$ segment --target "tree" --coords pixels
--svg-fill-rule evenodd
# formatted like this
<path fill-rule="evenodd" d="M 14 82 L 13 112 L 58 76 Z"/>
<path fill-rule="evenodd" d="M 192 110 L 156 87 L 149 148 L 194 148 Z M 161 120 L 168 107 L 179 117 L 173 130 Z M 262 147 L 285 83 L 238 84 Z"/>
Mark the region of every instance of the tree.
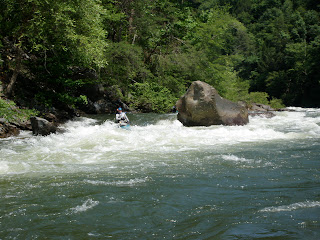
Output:
<path fill-rule="evenodd" d="M 20 69 L 29 69 L 36 64 L 42 66 L 35 68 L 50 79 L 61 77 L 61 73 L 69 71 L 70 67 L 77 65 L 88 67 L 101 67 L 106 64 L 104 53 L 106 47 L 105 32 L 102 26 L 102 16 L 106 13 L 101 5 L 99 0 L 92 1 L 82 0 L 75 1 L 49 0 L 45 1 L 37 0 L 21 0 L 17 1 L 3 0 L 4 2 L 1 9 L 1 35 L 7 42 L 5 51 L 8 56 L 11 51 L 12 53 L 11 61 L 6 62 L 8 69 L 12 71 L 12 76 L 7 88 L 7 94 L 11 96 L 13 86 L 18 79 L 18 76 L 26 73 Z M 39 77 L 40 73 L 39 71 L 36 77 Z"/>

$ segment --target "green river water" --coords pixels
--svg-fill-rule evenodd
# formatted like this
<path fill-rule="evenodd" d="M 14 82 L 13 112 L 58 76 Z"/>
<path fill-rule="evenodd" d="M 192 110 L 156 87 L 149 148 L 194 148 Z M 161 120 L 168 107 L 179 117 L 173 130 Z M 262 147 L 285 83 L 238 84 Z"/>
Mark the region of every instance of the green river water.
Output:
<path fill-rule="evenodd" d="M 118 128 L 111 115 L 90 116 L 78 118 L 63 125 L 65 132 L 44 137 L 33 136 L 28 132 L 23 132 L 17 137 L 0 140 L 0 239 L 233 239 L 320 239 L 320 110 L 295 108 L 293 112 L 277 112 L 275 118 L 251 117 L 248 126 L 183 127 L 174 114 L 127 114 L 131 121 L 130 131 Z"/>

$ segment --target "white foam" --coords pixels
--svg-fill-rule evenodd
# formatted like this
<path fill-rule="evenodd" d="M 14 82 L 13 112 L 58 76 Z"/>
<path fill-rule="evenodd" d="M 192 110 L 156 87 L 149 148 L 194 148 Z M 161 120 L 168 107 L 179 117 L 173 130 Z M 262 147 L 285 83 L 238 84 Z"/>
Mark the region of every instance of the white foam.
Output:
<path fill-rule="evenodd" d="M 222 155 L 222 157 L 224 160 L 238 162 L 252 163 L 255 160 L 249 159 L 238 157 L 234 155 Z"/>
<path fill-rule="evenodd" d="M 71 208 L 72 213 L 75 213 L 84 212 L 98 205 L 99 203 L 99 201 L 94 201 L 91 199 L 86 200 L 82 205 L 77 206 L 73 208 Z"/>
<path fill-rule="evenodd" d="M 0 161 L 0 174 L 5 173 L 7 173 L 9 169 L 9 167 L 8 162 L 4 161 Z"/>
<path fill-rule="evenodd" d="M 289 211 L 293 211 L 295 210 L 309 208 L 320 207 L 320 201 L 306 201 L 304 202 L 300 202 L 288 205 L 286 205 L 275 207 L 268 207 L 261 210 L 258 212 L 276 212 Z"/>
<path fill-rule="evenodd" d="M 84 180 L 85 183 L 88 183 L 94 185 L 104 185 L 121 186 L 134 186 L 139 185 L 148 181 L 149 181 L 149 178 L 145 177 L 147 178 L 141 178 L 143 179 L 138 178 L 134 179 L 131 179 L 127 181 L 109 181 L 91 180 Z"/>
<path fill-rule="evenodd" d="M 246 126 L 224 126 L 220 125 L 207 127 L 185 127 L 170 115 L 167 119 L 163 120 L 164 116 L 157 123 L 144 126 L 138 126 L 132 125 L 130 131 L 118 128 L 116 124 L 108 120 L 99 125 L 96 120 L 84 117 L 68 122 L 61 127 L 67 131 L 62 134 L 53 134 L 45 137 L 33 136 L 23 139 L 12 139 L 5 145 L 1 145 L 0 152 L 0 174 L 21 173 L 30 171 L 37 172 L 68 171 L 78 171 L 82 165 L 95 164 L 108 164 L 111 168 L 114 163 L 134 164 L 139 165 L 147 164 L 151 156 L 160 156 L 160 162 L 167 156 L 178 153 L 195 150 L 199 151 L 244 143 L 263 143 L 269 141 L 276 141 L 313 138 L 318 138 L 320 134 L 320 117 L 317 112 L 310 117 L 305 109 L 298 112 L 278 112 L 274 118 L 252 117 Z M 227 155 L 223 157 L 226 161 L 251 162 L 252 160 Z"/>
<path fill-rule="evenodd" d="M 12 155 L 17 154 L 17 152 L 12 150 L 13 149 L 8 149 L 2 148 L 4 149 L 0 149 L 0 153 L 2 156 L 7 155 Z"/>

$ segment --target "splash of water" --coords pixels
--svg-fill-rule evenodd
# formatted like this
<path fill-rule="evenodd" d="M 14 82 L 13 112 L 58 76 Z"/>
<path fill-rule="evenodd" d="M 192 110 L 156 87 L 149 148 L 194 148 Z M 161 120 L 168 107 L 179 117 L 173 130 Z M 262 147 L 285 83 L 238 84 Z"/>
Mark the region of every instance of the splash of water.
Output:
<path fill-rule="evenodd" d="M 292 211 L 300 209 L 311 208 L 320 207 L 320 202 L 318 201 L 304 201 L 306 202 L 302 202 L 294 203 L 289 205 L 285 205 L 276 207 L 268 207 L 261 210 L 259 211 L 262 212 L 275 212 Z"/>
<path fill-rule="evenodd" d="M 318 138 L 320 131 L 320 109 L 296 109 L 296 112 L 278 112 L 275 118 L 252 117 L 248 125 L 242 126 L 225 126 L 197 127 L 187 128 L 171 116 L 160 120 L 153 124 L 132 125 L 131 131 L 120 129 L 114 122 L 107 120 L 100 125 L 96 120 L 88 118 L 81 118 L 67 123 L 62 127 L 67 131 L 62 134 L 54 134 L 44 137 L 34 137 L 24 131 L 20 137 L 0 142 L 0 174 L 52 172 L 57 171 L 83 171 L 84 166 L 104 164 L 111 168 L 116 166 L 112 163 L 132 164 L 133 161 L 137 165 L 155 158 L 162 160 L 167 156 L 190 151 L 205 151 L 213 148 L 218 149 L 230 146 L 236 146 L 242 144 L 259 144 L 270 141 L 287 141 L 298 139 Z M 228 161 L 232 158 L 224 156 Z M 240 161 L 248 161 L 241 159 L 236 159 Z"/>

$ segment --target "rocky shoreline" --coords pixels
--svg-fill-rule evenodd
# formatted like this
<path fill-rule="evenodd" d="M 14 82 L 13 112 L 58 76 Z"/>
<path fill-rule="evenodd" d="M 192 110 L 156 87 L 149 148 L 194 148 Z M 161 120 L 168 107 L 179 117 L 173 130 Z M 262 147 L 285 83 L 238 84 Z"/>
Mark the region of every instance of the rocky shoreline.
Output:
<path fill-rule="evenodd" d="M 112 113 L 120 106 L 127 111 L 130 111 L 127 105 L 121 100 L 121 96 L 117 92 L 122 91 L 115 86 L 108 87 L 101 84 L 87 85 L 82 91 L 87 95 L 87 102 L 80 104 L 75 108 L 67 105 L 62 105 L 56 108 L 53 107 L 49 109 L 39 106 L 35 108 L 41 113 L 25 121 L 22 121 L 18 119 L 10 120 L 0 117 L 0 138 L 5 138 L 19 135 L 20 131 L 23 130 L 32 131 L 34 135 L 42 135 L 44 136 L 52 133 L 59 132 L 59 126 L 67 121 L 79 116 L 86 114 L 99 114 Z M 26 99 L 21 99 L 17 98 L 17 104 L 26 107 L 33 104 L 28 103 Z M 1 83 L 0 84 L 0 98 L 4 100 L 8 98 L 4 94 Z M 20 108 L 16 106 L 10 106 L 19 112 Z"/>
<path fill-rule="evenodd" d="M 73 118 L 73 116 L 69 116 L 66 114 L 60 113 L 60 115 L 55 115 L 51 113 L 42 114 L 42 118 L 33 116 L 29 119 L 25 121 L 22 121 L 18 119 L 13 121 L 9 121 L 3 118 L 0 118 L 0 138 L 5 138 L 19 135 L 21 130 L 32 131 L 34 135 L 42 135 L 44 136 L 53 133 L 57 132 L 58 126 L 63 123 Z"/>

